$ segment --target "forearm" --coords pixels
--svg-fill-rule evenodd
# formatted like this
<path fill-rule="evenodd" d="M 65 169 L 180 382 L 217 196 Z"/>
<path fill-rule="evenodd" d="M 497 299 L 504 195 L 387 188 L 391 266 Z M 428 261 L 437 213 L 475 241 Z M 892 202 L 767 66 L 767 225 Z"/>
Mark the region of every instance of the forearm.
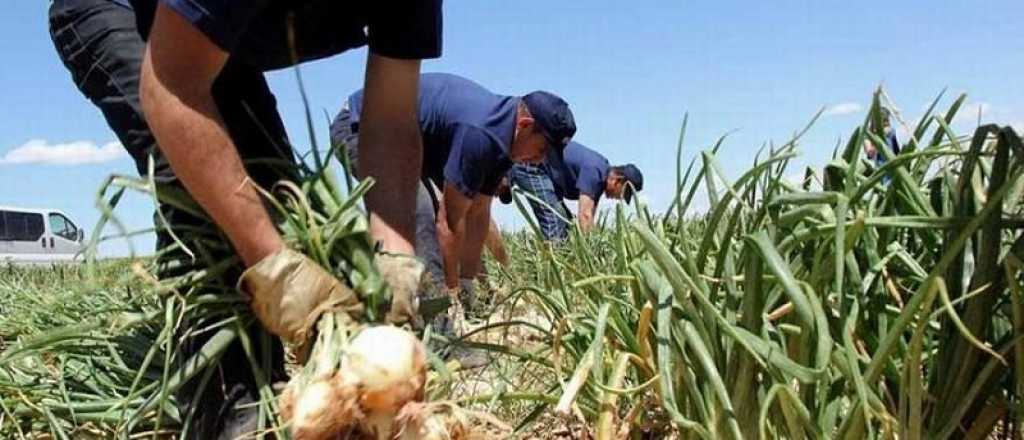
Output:
<path fill-rule="evenodd" d="M 167 84 L 154 74 L 149 62 L 144 64 L 141 87 L 143 109 L 147 117 L 147 121 L 162 151 L 178 178 L 189 192 L 226 234 L 245 264 L 249 266 L 283 247 L 283 242 L 261 201 L 260 196 L 249 182 L 247 174 L 235 147 L 230 139 L 208 88 L 200 86 Z"/>
<path fill-rule="evenodd" d="M 588 209 L 584 209 L 581 205 L 577 215 L 577 222 L 581 232 L 586 233 L 592 230 L 594 225 L 593 219 L 593 215 L 592 211 Z"/>
<path fill-rule="evenodd" d="M 581 232 L 586 233 L 593 229 L 593 219 L 592 215 L 578 215 L 578 221 Z"/>
<path fill-rule="evenodd" d="M 497 225 L 492 219 L 489 223 L 489 228 L 486 243 L 487 248 L 491 254 L 501 265 L 506 266 L 509 264 L 509 257 L 503 243 L 503 238 Z"/>
<path fill-rule="evenodd" d="M 461 250 L 464 245 L 466 226 L 466 219 L 472 204 L 472 199 L 464 195 L 450 182 L 446 182 L 444 185 L 440 209 L 437 216 L 439 240 L 445 265 L 445 283 L 447 287 L 458 287 L 459 281 Z"/>
<path fill-rule="evenodd" d="M 416 190 L 422 165 L 422 144 L 416 108 L 419 72 L 419 61 L 391 59 L 371 54 L 368 59 L 362 113 L 360 120 L 359 158 L 360 175 L 377 179 L 365 198 L 370 217 L 370 233 L 388 251 L 413 254 L 415 238 L 414 215 Z"/>
<path fill-rule="evenodd" d="M 474 279 L 481 270 L 481 260 L 484 244 L 487 237 L 490 223 L 490 214 L 489 197 L 482 197 L 476 200 L 465 222 L 465 236 L 460 249 L 460 278 Z"/>
<path fill-rule="evenodd" d="M 437 225 L 438 240 L 443 261 L 445 278 L 444 282 L 447 287 L 454 287 L 458 286 L 459 276 L 459 241 L 457 236 L 448 226 L 447 221 L 440 218 Z"/>
<path fill-rule="evenodd" d="M 596 204 L 593 199 L 586 195 L 581 195 L 578 204 L 578 208 L 577 221 L 581 232 L 586 233 L 593 229 L 594 223 L 594 214 L 596 210 Z"/>

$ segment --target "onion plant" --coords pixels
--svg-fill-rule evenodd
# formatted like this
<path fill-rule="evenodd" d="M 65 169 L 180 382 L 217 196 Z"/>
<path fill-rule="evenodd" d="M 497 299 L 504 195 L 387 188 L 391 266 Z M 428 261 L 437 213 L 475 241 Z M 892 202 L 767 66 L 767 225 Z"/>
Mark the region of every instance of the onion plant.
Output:
<path fill-rule="evenodd" d="M 498 350 L 557 378 L 531 390 L 508 390 L 470 400 L 536 402 L 526 421 L 542 416 L 544 409 L 583 420 L 599 440 L 646 434 L 687 438 L 988 438 L 994 434 L 1019 437 L 1024 373 L 1023 342 L 1021 197 L 1024 184 L 1024 154 L 1019 136 L 1009 127 L 982 125 L 969 137 L 955 135 L 949 126 L 966 97 L 960 96 L 943 115 L 935 113 L 939 97 L 915 125 L 907 128 L 911 135 L 898 156 L 885 146 L 881 108 L 892 107 L 880 89 L 863 123 L 822 169 L 806 168 L 802 183 L 787 180 L 802 132 L 784 145 L 760 152 L 749 170 L 729 177 L 720 166 L 724 138 L 684 167 L 679 163 L 676 196 L 667 211 L 656 215 L 638 200 L 630 210 L 619 206 L 600 232 L 584 235 L 576 231 L 561 245 L 547 244 L 537 235 L 513 243 L 514 264 L 506 276 L 514 298 L 538 309 L 545 318 L 529 326 L 544 342 L 528 350 Z M 866 141 L 886 157 L 879 167 L 861 157 Z M 706 212 L 692 213 L 692 200 L 702 191 L 710 202 Z"/>

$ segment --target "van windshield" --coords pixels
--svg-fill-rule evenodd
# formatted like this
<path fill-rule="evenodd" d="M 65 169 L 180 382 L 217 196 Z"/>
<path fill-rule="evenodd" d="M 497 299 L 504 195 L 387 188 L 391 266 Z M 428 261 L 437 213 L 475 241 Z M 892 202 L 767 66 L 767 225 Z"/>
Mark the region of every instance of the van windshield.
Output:
<path fill-rule="evenodd" d="M 73 223 L 61 214 L 51 213 L 49 216 L 50 229 L 53 234 L 72 241 L 77 240 L 77 229 Z"/>

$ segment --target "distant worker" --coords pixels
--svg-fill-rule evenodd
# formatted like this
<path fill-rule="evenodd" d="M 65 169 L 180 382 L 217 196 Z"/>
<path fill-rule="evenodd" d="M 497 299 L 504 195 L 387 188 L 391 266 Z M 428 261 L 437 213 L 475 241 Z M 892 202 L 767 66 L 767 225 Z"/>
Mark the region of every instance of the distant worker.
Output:
<path fill-rule="evenodd" d="M 875 170 L 864 170 L 865 174 L 869 175 L 879 168 L 883 167 L 888 161 L 887 154 L 894 157 L 900 153 L 901 148 L 890 120 L 891 114 L 889 110 L 884 107 L 880 109 L 880 115 L 881 130 L 874 129 L 876 122 L 873 118 L 868 124 L 869 132 L 879 136 L 884 140 L 884 146 L 888 151 L 888 153 L 881 152 L 872 140 L 866 137 L 863 142 L 863 146 L 867 159 L 873 163 Z M 882 177 L 883 186 L 889 184 L 892 179 L 892 174 L 888 173 Z"/>
<path fill-rule="evenodd" d="M 872 132 L 881 136 L 885 142 L 885 146 L 889 149 L 889 153 L 894 157 L 900 153 L 901 147 L 897 138 L 894 130 L 891 125 L 891 114 L 889 110 L 883 107 L 881 110 L 881 130 L 872 130 Z M 882 167 L 887 161 L 886 154 L 879 152 L 873 142 L 865 138 L 864 145 L 865 153 L 869 160 L 873 161 L 876 167 Z M 874 125 L 872 122 L 869 127 Z"/>
<path fill-rule="evenodd" d="M 598 204 L 602 195 L 612 199 L 622 199 L 629 203 L 635 191 L 643 189 L 643 174 L 634 164 L 611 166 L 603 155 L 576 142 L 572 142 L 566 147 L 562 158 L 552 157 L 544 165 L 517 164 L 511 171 L 511 183 L 537 197 L 528 199 L 545 240 L 556 241 L 564 240 L 568 236 L 567 221 L 571 218 L 563 199 L 578 200 L 577 222 L 581 232 L 588 232 L 593 228 Z"/>

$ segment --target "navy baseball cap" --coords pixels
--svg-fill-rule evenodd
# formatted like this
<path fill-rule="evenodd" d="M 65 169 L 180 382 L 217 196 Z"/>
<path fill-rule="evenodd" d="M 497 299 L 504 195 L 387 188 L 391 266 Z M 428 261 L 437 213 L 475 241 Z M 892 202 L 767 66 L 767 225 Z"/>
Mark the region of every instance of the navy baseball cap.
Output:
<path fill-rule="evenodd" d="M 560 156 L 575 134 L 576 126 L 573 115 L 566 101 L 554 94 L 544 91 L 534 91 L 522 97 L 523 101 L 536 123 L 540 128 L 552 149 Z"/>
<path fill-rule="evenodd" d="M 626 202 L 630 203 L 634 190 L 638 192 L 643 189 L 643 176 L 640 170 L 633 164 L 628 164 L 618 167 L 618 169 L 630 185 L 626 186 L 623 193 L 623 197 Z"/>

